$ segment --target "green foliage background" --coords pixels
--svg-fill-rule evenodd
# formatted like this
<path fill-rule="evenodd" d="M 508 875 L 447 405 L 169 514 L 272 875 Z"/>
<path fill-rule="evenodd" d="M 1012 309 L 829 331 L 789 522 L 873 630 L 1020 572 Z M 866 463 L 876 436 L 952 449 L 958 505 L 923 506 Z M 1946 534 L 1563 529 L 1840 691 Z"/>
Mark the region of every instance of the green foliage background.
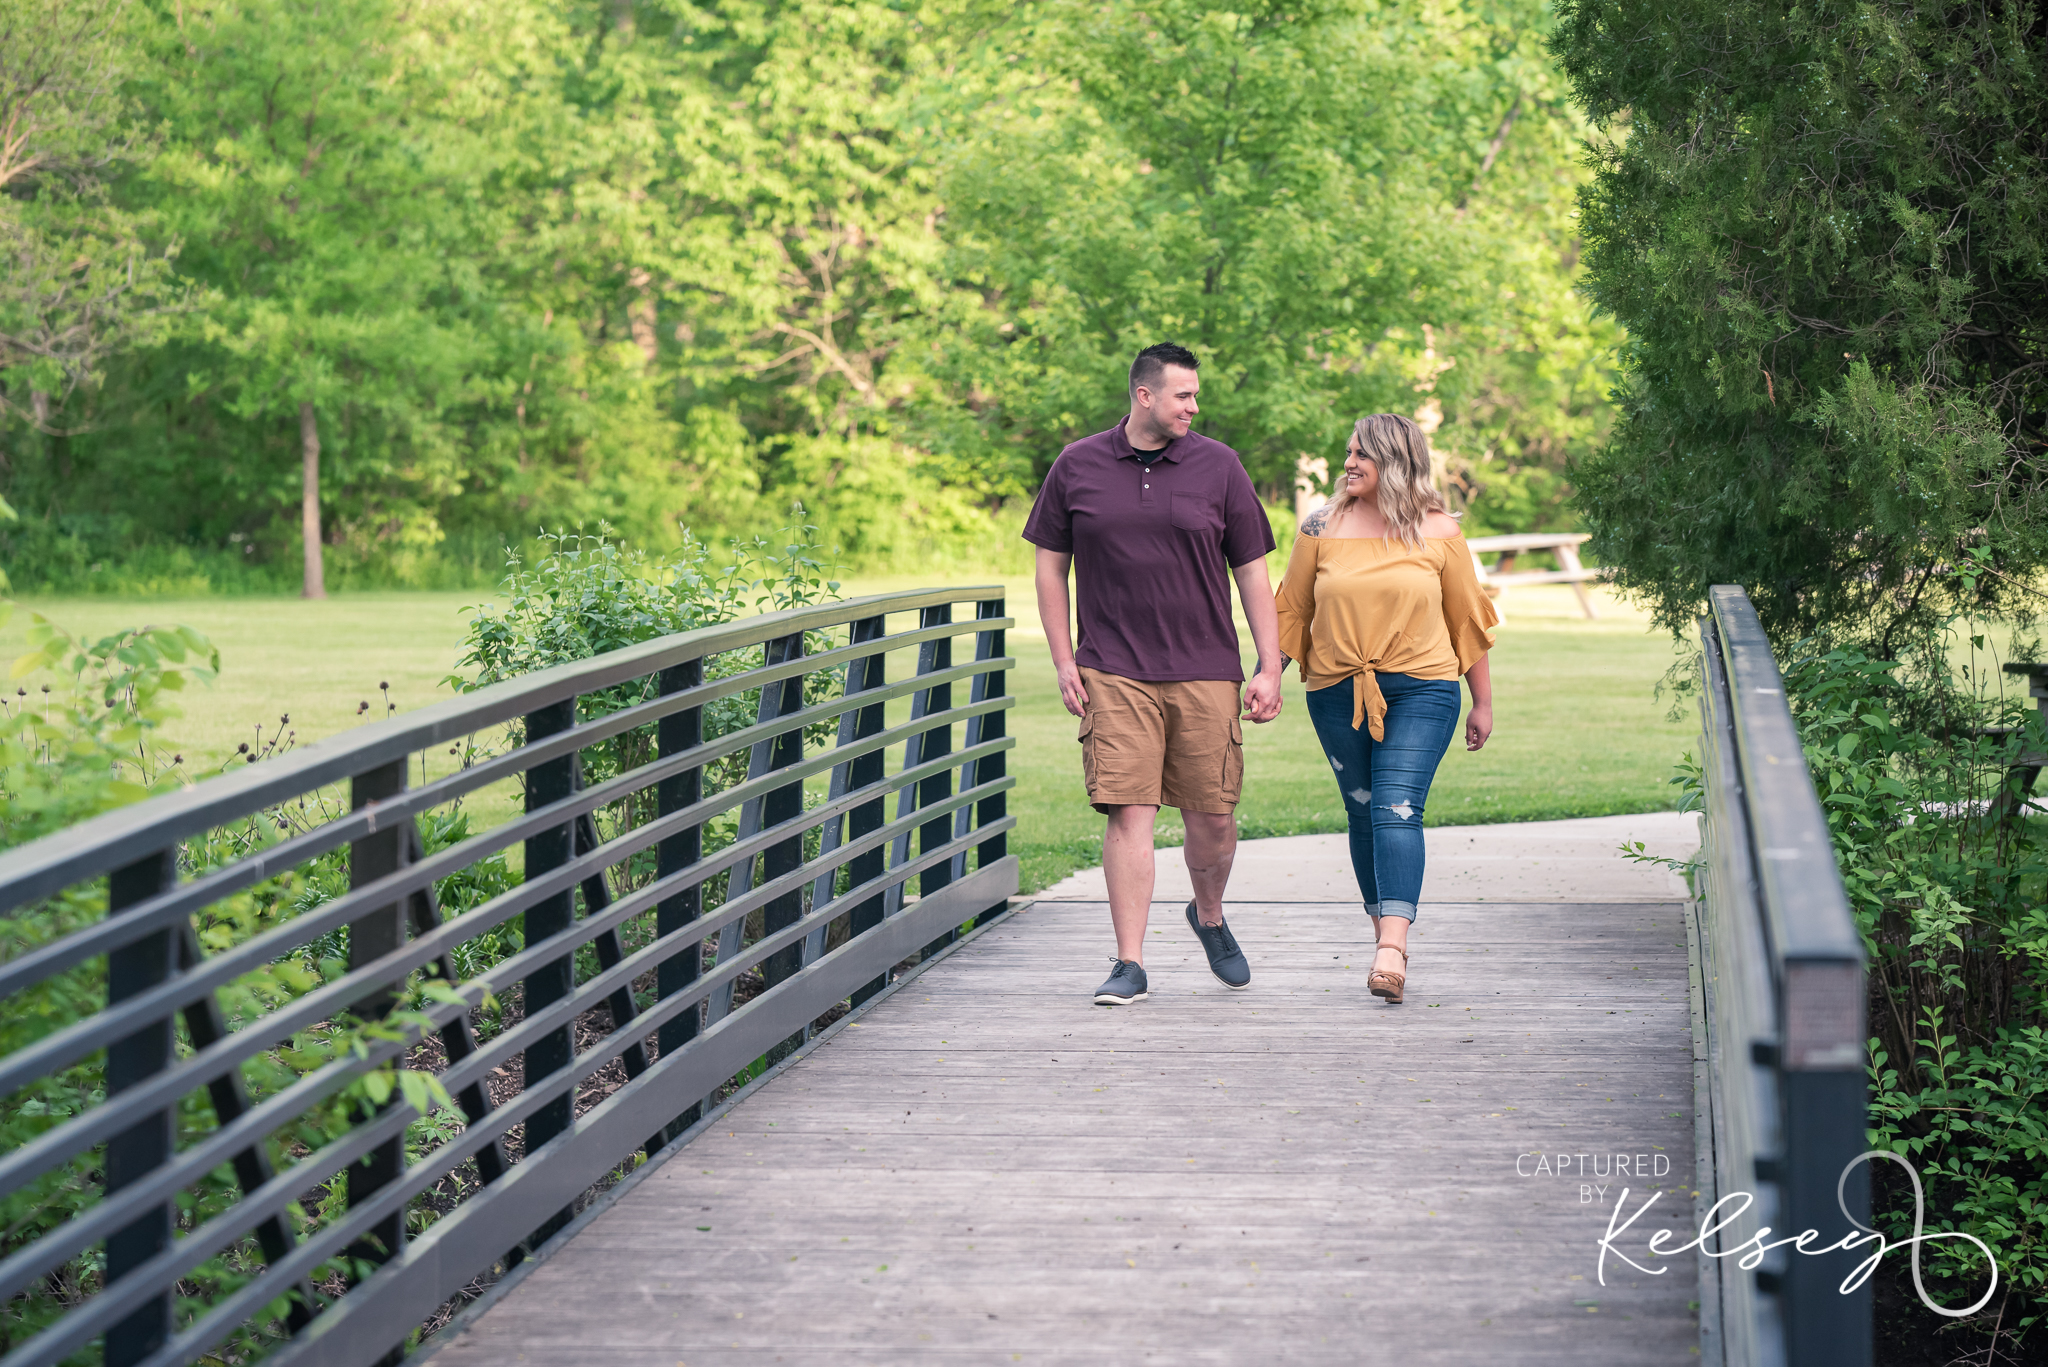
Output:
<path fill-rule="evenodd" d="M 1566 523 L 1564 464 L 1600 437 L 1614 330 L 1574 294 L 1578 120 L 1544 47 L 1551 21 L 1542 1 L 1320 0 L 1306 4 L 757 0 L 390 1 L 0 0 L 11 53 L 0 61 L 0 101 L 26 118 L 27 149 L 0 167 L 0 229 L 12 258 L 0 299 L 0 489 L 24 513 L 0 553 L 21 588 L 238 589 L 296 584 L 302 410 L 317 423 L 329 577 L 344 585 L 489 583 L 506 540 L 605 519 L 638 545 L 778 526 L 800 498 L 852 565 L 996 557 L 1061 445 L 1116 418 L 1130 354 L 1170 336 L 1205 358 L 1205 429 L 1238 447 L 1268 498 L 1290 504 L 1300 455 L 1337 459 L 1350 417 L 1435 405 L 1441 446 L 1482 530 Z"/>

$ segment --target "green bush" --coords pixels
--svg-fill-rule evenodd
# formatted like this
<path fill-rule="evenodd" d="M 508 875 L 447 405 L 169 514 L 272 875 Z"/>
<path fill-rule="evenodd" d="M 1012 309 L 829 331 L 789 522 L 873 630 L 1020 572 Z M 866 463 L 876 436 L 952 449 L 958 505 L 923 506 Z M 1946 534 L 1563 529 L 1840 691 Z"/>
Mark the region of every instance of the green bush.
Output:
<path fill-rule="evenodd" d="M 1900 666 L 1853 649 L 1808 649 L 1794 653 L 1784 673 L 1812 775 L 1826 809 L 1839 865 L 1871 958 L 1871 1144 L 1909 1157 L 1927 1185 L 1931 1230 L 1966 1230 L 1992 1246 L 2010 1303 L 1984 1312 L 2010 1333 L 2023 1334 L 2048 1311 L 2048 934 L 2048 835 L 2039 819 L 2020 817 L 2009 761 L 2046 743 L 2037 712 L 1968 689 L 1969 679 L 1901 678 Z M 1958 1239 L 1922 1246 L 1933 1294 L 1950 1306 L 1968 1305 L 1982 1292 L 1986 1270 L 1977 1251 Z M 1880 1214 L 1890 1238 L 1911 1237 L 1912 1211 L 1902 1204 Z"/>
<path fill-rule="evenodd" d="M 544 532 L 532 562 L 511 554 L 500 604 L 475 608 L 452 687 L 468 690 L 674 634 L 729 622 L 753 611 L 778 611 L 836 599 L 841 585 L 827 576 L 817 533 L 800 503 L 778 537 L 731 542 L 729 561 L 718 565 L 709 548 L 686 530 L 681 548 L 665 556 L 620 543 L 609 533 Z M 648 724 L 589 745 L 580 752 L 585 784 L 596 785 L 655 758 L 658 729 Z M 703 706 L 702 736 L 710 741 L 755 723 L 760 702 L 759 688 L 729 694 Z M 578 696 L 578 718 L 587 721 L 636 705 L 654 696 L 658 680 L 649 678 Z M 600 837 L 609 839 L 654 819 L 657 794 L 647 788 L 595 814 Z M 705 682 L 732 677 L 763 664 L 762 646 L 710 654 L 702 663 Z M 702 785 L 707 796 L 745 780 L 751 746 L 706 765 Z M 613 872 L 619 892 L 645 885 L 655 874 L 657 853 L 646 849 Z M 845 670 L 819 670 L 804 677 L 806 705 L 839 695 Z M 708 856 L 737 838 L 737 814 L 728 811 L 705 825 L 702 849 Z M 620 930 L 629 953 L 652 940 L 651 917 L 641 917 Z M 729 877 L 721 872 L 703 883 L 700 906 L 707 912 L 722 904 Z M 822 722 L 805 729 L 805 747 L 826 744 L 837 730 L 834 722 Z M 840 644 L 844 629 L 836 633 L 806 632 L 807 654 Z M 759 912 L 749 918 L 746 935 L 756 939 L 764 928 Z M 516 743 L 521 727 L 514 722 L 507 734 Z"/>
<path fill-rule="evenodd" d="M 573 663 L 660 637 L 733 621 L 751 611 L 778 611 L 837 598 L 840 584 L 827 578 L 817 545 L 817 527 L 805 524 L 800 504 L 779 545 L 762 538 L 731 542 L 732 559 L 720 568 L 708 548 L 685 529 L 681 548 L 665 556 L 622 543 L 606 527 L 597 533 L 543 532 L 532 563 L 509 551 L 501 603 L 475 607 L 456 672 L 445 681 L 458 691 L 468 691 L 560 664 Z M 649 725 L 597 743 L 582 751 L 585 781 L 593 785 L 646 762 L 655 754 L 655 729 Z M 758 689 L 718 699 L 704 708 L 703 735 L 714 739 L 753 722 L 759 703 Z M 654 697 L 656 681 L 650 678 L 579 696 L 578 718 L 589 721 Z M 704 663 L 706 681 L 735 675 L 762 663 L 761 647 L 715 654 Z M 746 755 L 729 756 L 707 775 L 706 790 L 715 791 L 745 776 Z M 832 682 L 824 673 L 807 677 L 807 702 L 821 699 Z M 825 648 L 822 635 L 806 648 Z"/>

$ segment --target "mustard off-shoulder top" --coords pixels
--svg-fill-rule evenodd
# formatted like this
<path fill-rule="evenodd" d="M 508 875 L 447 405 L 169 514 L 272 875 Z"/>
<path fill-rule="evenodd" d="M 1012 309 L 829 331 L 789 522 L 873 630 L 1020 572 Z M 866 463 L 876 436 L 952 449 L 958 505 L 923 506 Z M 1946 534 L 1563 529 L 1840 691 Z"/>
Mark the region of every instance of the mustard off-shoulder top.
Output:
<path fill-rule="evenodd" d="M 1499 618 L 1480 585 L 1464 537 L 1426 538 L 1419 549 L 1394 539 L 1298 535 L 1276 596 L 1282 652 L 1301 663 L 1301 676 L 1311 691 L 1354 680 L 1353 729 L 1366 722 L 1374 740 L 1384 740 L 1385 701 L 1376 681 L 1377 673 L 1398 673 L 1424 679 L 1456 680 L 1490 650 Z"/>

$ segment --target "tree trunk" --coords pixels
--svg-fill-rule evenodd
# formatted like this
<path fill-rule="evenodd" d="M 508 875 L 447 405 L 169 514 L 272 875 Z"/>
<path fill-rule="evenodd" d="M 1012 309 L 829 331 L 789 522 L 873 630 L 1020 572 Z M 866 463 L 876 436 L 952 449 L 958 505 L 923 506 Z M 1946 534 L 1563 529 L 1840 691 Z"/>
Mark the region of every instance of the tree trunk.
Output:
<path fill-rule="evenodd" d="M 302 596 L 308 599 L 325 598 L 321 519 L 319 501 L 320 477 L 319 464 L 320 446 L 315 408 L 311 402 L 302 402 L 300 406 L 300 423 L 302 442 L 302 532 L 304 556 L 304 574 Z"/>

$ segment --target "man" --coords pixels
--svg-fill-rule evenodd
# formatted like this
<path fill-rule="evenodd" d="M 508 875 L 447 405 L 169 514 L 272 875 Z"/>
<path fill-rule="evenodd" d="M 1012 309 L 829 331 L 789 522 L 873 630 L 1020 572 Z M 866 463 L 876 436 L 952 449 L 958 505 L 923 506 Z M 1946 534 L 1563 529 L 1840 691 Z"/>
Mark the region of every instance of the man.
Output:
<path fill-rule="evenodd" d="M 1111 429 L 1066 446 L 1048 474 L 1023 534 L 1036 548 L 1037 600 L 1065 705 L 1080 721 L 1084 775 L 1091 803 L 1108 818 L 1103 857 L 1116 942 L 1115 967 L 1094 997 L 1097 1004 L 1126 1004 L 1148 996 L 1142 953 L 1154 883 L 1154 823 L 1160 805 L 1181 809 L 1186 833 L 1184 855 L 1196 895 L 1185 911 L 1217 978 L 1235 990 L 1249 986 L 1250 968 L 1223 916 L 1223 898 L 1234 855 L 1242 765 L 1240 716 L 1264 724 L 1281 709 L 1277 617 L 1263 557 L 1276 547 L 1268 518 L 1235 451 L 1189 429 L 1198 408 L 1198 359 L 1184 347 L 1164 342 L 1141 351 L 1129 370 L 1130 414 Z M 1258 670 L 1240 701 L 1243 677 L 1227 582 L 1234 576 L 1258 654 Z M 1069 565 L 1078 583 L 1079 646 L 1069 638 Z"/>

